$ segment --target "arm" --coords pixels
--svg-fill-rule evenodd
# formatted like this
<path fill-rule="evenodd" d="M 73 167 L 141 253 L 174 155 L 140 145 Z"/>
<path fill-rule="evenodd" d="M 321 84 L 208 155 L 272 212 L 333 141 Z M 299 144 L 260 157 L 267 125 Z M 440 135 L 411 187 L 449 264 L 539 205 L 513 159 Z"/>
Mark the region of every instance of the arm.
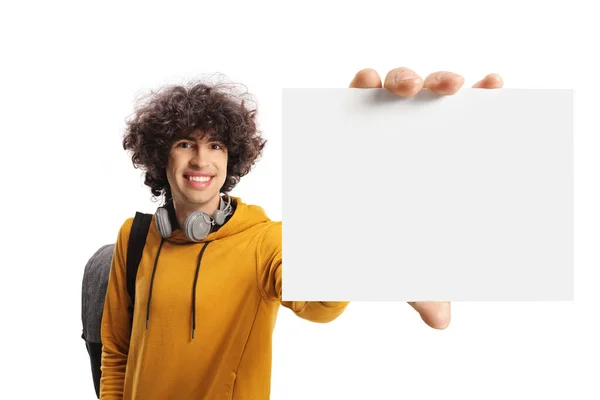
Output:
<path fill-rule="evenodd" d="M 332 321 L 341 315 L 350 302 L 291 301 L 282 301 L 282 222 L 272 223 L 265 231 L 259 243 L 258 260 L 259 274 L 258 272 L 259 287 L 263 296 L 270 301 L 280 301 L 282 305 L 290 309 L 298 316 L 304 319 L 314 322 L 324 323 Z"/>
<path fill-rule="evenodd" d="M 102 320 L 101 337 L 103 346 L 102 353 L 102 377 L 100 383 L 100 400 L 122 400 L 126 366 L 128 355 L 130 335 L 130 318 L 128 309 L 129 299 L 126 280 L 126 255 L 127 243 L 131 227 L 132 220 L 130 219 L 120 229 L 116 243 L 111 265 Z"/>

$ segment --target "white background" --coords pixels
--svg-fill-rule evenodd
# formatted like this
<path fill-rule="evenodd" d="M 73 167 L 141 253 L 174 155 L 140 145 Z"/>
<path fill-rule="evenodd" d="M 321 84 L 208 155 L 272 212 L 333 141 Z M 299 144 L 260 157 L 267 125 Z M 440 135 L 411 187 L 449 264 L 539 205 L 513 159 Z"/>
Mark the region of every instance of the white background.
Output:
<path fill-rule="evenodd" d="M 119 225 L 136 210 L 151 211 L 155 208 L 141 182 L 140 171 L 133 170 L 120 142 L 125 117 L 131 112 L 136 92 L 218 71 L 245 85 L 258 98 L 261 128 L 270 143 L 262 160 L 234 192 L 249 202 L 261 204 L 274 220 L 281 216 L 281 87 L 346 87 L 356 71 L 369 66 L 384 74 L 391 68 L 407 66 L 424 75 L 440 69 L 463 73 L 469 86 L 489 72 L 501 73 L 508 88 L 575 88 L 575 302 L 565 303 L 454 303 L 452 325 L 445 331 L 433 331 L 421 322 L 409 305 L 397 303 L 353 303 L 339 320 L 327 325 L 311 324 L 282 309 L 275 333 L 272 399 L 491 399 L 599 399 L 599 330 L 598 249 L 600 241 L 599 189 L 600 153 L 597 93 L 599 87 L 596 37 L 600 37 L 595 14 L 580 1 L 517 1 L 498 2 L 452 1 L 281 2 L 272 4 L 220 2 L 118 2 L 30 2 L 0 7 L 0 80 L 2 200 L 3 210 L 0 353 L 2 398 L 18 399 L 57 398 L 94 399 L 89 362 L 81 339 L 80 294 L 84 263 L 100 245 L 114 241 Z"/>

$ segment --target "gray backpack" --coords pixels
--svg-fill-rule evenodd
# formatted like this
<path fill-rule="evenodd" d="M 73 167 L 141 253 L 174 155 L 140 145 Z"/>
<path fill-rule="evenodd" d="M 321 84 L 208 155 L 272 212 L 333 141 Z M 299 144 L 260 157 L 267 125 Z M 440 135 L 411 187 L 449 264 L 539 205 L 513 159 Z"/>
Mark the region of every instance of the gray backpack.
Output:
<path fill-rule="evenodd" d="M 101 373 L 101 357 L 102 353 L 101 330 L 102 315 L 115 244 L 109 244 L 101 247 L 94 253 L 85 266 L 82 285 L 82 322 L 83 328 L 81 336 L 85 343 L 90 360 L 93 381 L 97 398 L 99 398 Z M 129 307 L 130 319 L 133 320 L 133 305 L 135 301 L 135 279 L 153 215 L 136 212 L 128 242 L 127 261 L 127 285 L 130 301 Z"/>

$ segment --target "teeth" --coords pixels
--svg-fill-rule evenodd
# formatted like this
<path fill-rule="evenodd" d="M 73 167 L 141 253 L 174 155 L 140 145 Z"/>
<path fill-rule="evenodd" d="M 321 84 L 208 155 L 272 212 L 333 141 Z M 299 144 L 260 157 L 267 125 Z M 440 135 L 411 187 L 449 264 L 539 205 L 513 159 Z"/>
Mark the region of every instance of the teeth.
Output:
<path fill-rule="evenodd" d="M 202 182 L 206 182 L 210 180 L 212 178 L 208 176 L 188 176 L 188 179 L 191 181 Z"/>

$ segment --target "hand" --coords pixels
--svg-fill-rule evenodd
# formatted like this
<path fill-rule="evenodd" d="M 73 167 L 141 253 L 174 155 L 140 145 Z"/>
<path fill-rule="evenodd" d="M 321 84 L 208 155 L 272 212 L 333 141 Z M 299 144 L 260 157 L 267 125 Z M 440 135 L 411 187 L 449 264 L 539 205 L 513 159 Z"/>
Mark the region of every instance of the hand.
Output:
<path fill-rule="evenodd" d="M 385 88 L 396 95 L 404 97 L 414 96 L 423 88 L 428 89 L 440 95 L 451 95 L 456 93 L 464 84 L 464 79 L 461 75 L 454 73 L 445 71 L 435 72 L 428 75 L 424 80 L 413 71 L 407 68 L 396 68 L 387 73 L 383 86 L 381 79 L 375 70 L 368 68 L 359 71 L 350 83 L 350 88 Z M 497 74 L 493 73 L 488 75 L 474 84 L 472 88 L 483 88 L 488 89 L 501 88 L 503 85 L 503 79 Z"/>
<path fill-rule="evenodd" d="M 413 71 L 407 68 L 397 68 L 388 72 L 383 85 L 380 77 L 376 71 L 368 68 L 358 72 L 350 83 L 350 88 L 385 88 L 394 94 L 404 97 L 414 96 L 423 88 L 428 89 L 440 95 L 453 95 L 464 85 L 464 78 L 458 74 L 445 71 L 435 72 L 428 75 L 424 80 Z M 426 302 L 408 302 L 418 312 L 425 323 L 433 329 L 444 329 L 450 324 L 451 316 L 450 302 Z M 500 88 L 504 85 L 502 78 L 497 74 L 491 73 L 473 85 L 473 88 L 482 88 L 489 89 Z"/>

